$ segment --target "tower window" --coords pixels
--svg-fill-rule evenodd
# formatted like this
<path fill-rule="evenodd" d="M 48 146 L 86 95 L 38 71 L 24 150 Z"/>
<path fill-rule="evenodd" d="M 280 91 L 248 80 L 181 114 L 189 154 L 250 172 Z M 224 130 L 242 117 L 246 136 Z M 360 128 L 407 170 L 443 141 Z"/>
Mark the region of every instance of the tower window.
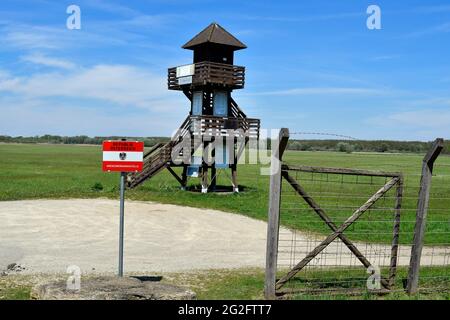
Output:
<path fill-rule="evenodd" d="M 198 115 L 202 115 L 203 99 L 203 92 L 201 91 L 197 91 L 193 93 L 192 106 L 192 115 L 196 116 Z"/>
<path fill-rule="evenodd" d="M 217 116 L 224 117 L 228 116 L 228 92 L 224 91 L 215 91 L 214 93 L 213 106 L 213 112 L 214 116 Z"/>

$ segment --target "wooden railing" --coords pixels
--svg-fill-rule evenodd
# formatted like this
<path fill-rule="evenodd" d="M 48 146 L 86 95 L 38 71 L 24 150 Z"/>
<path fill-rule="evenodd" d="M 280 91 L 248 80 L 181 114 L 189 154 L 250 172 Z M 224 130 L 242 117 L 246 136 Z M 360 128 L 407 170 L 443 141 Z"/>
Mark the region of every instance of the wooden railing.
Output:
<path fill-rule="evenodd" d="M 133 188 L 142 183 L 149 178 L 150 178 L 165 167 L 171 156 L 171 148 L 170 142 L 162 146 L 159 146 L 150 153 L 147 153 L 144 159 L 143 171 L 136 173 L 129 173 L 127 177 L 127 188 Z"/>
<path fill-rule="evenodd" d="M 232 117 L 228 118 L 209 116 L 188 116 L 168 143 L 164 144 L 157 144 L 147 152 L 144 157 L 144 166 L 141 172 L 128 174 L 127 181 L 127 188 L 133 188 L 137 186 L 153 176 L 166 167 L 171 164 L 172 158 L 173 148 L 183 140 L 183 138 L 190 134 L 194 135 L 222 136 L 226 137 L 231 135 L 238 138 L 259 138 L 260 119 L 243 118 L 244 115 L 236 103 L 234 111 L 238 113 L 240 117 Z M 183 156 L 181 150 L 179 156 Z M 196 149 L 198 145 L 193 148 Z"/>
<path fill-rule="evenodd" d="M 180 85 L 177 77 L 176 76 L 176 67 L 170 68 L 168 70 L 168 88 L 172 90 L 181 90 L 187 86 L 205 85 L 209 84 L 218 86 L 222 86 L 234 89 L 240 89 L 244 87 L 245 81 L 245 67 L 225 64 L 209 62 L 200 62 L 195 64 L 195 69 L 194 74 L 192 77 L 192 83 Z"/>
<path fill-rule="evenodd" d="M 233 98 L 231 98 L 231 116 L 238 119 L 242 120 L 241 123 L 242 129 L 244 129 L 246 131 L 250 129 L 250 125 L 247 120 L 248 119 L 246 115 L 240 108 Z M 259 119 L 258 121 L 258 135 L 259 133 Z"/>
<path fill-rule="evenodd" d="M 209 116 L 191 116 L 191 132 L 195 135 L 223 136 L 227 136 L 231 134 L 237 137 L 244 136 L 250 138 L 259 138 L 260 121 L 259 119 L 243 118 L 228 118 Z"/>
<path fill-rule="evenodd" d="M 190 133 L 190 119 L 191 118 L 187 117 L 182 124 L 176 134 L 172 137 L 171 141 L 165 144 L 160 143 L 154 146 L 145 154 L 144 159 L 144 163 L 142 172 L 128 174 L 127 181 L 127 188 L 133 188 L 142 183 L 153 176 L 168 165 L 171 160 L 172 156 L 172 148 L 183 139 L 186 135 Z"/>

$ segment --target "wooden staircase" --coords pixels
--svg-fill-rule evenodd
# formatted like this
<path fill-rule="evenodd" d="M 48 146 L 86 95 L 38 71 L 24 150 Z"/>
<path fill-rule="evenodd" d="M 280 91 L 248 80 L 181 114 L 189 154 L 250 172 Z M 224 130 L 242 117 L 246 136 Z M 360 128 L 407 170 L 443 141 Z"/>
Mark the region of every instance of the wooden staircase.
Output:
<path fill-rule="evenodd" d="M 171 141 L 165 144 L 159 143 L 154 146 L 144 154 L 144 164 L 142 172 L 128 174 L 127 179 L 127 188 L 131 189 L 141 184 L 146 180 L 151 178 L 165 168 L 170 165 L 172 158 L 172 151 L 175 146 L 182 141 L 183 138 L 188 134 L 190 134 L 189 130 L 190 120 L 188 116 L 183 123 Z"/>
<path fill-rule="evenodd" d="M 158 143 L 145 153 L 143 171 L 136 173 L 131 173 L 127 175 L 127 188 L 131 189 L 141 184 L 172 164 L 172 153 L 177 153 L 176 156 L 181 157 L 183 156 L 181 147 L 179 151 L 173 149 L 187 136 L 194 132 L 202 135 L 212 131 L 219 135 L 222 129 L 226 128 L 230 121 L 235 122 L 237 127 L 241 128 L 248 134 L 253 137 L 259 137 L 259 119 L 249 119 L 232 98 L 231 100 L 231 111 L 230 118 L 226 119 L 215 117 L 209 117 L 201 116 L 199 120 L 189 115 L 184 121 L 177 132 L 168 143 Z M 184 93 L 189 100 L 192 100 L 192 92 L 187 89 Z M 191 155 L 201 144 L 192 145 Z M 197 142 L 194 140 L 194 144 Z"/>

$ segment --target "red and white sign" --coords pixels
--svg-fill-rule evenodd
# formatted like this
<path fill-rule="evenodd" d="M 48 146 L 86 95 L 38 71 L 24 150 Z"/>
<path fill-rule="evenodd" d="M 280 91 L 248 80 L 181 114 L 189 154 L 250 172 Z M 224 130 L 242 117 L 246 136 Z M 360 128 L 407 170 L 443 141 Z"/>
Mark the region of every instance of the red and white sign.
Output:
<path fill-rule="evenodd" d="M 103 142 L 103 171 L 135 172 L 142 171 L 143 167 L 143 159 L 144 143 L 136 141 L 113 141 L 109 140 Z"/>

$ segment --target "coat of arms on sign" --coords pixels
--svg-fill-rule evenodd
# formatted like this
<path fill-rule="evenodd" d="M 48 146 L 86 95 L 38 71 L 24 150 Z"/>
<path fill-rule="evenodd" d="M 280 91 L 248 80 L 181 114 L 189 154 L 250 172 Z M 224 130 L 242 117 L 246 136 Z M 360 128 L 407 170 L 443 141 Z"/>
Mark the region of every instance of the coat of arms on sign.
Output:
<path fill-rule="evenodd" d="M 120 160 L 125 160 L 126 158 L 126 153 L 125 152 L 121 152 L 119 155 Z"/>

